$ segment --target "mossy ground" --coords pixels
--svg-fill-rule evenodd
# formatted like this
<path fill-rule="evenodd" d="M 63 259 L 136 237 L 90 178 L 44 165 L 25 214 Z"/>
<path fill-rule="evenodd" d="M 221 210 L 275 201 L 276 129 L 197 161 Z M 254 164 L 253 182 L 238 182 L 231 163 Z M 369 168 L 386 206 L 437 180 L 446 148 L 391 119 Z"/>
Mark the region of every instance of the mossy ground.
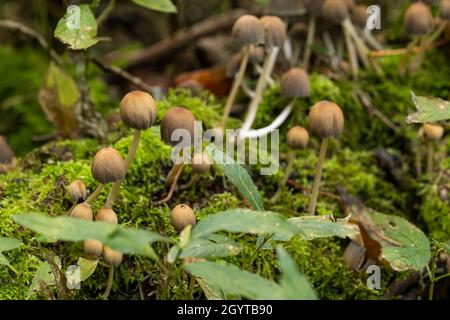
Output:
<path fill-rule="evenodd" d="M 398 58 L 386 58 L 382 62 L 386 70 L 386 78 L 380 79 L 367 74 L 357 83 L 345 81 L 334 82 L 319 74 L 311 74 L 311 98 L 297 101 L 295 114 L 281 130 L 280 137 L 284 137 L 289 126 L 295 124 L 306 125 L 306 116 L 310 107 L 314 102 L 325 99 L 334 101 L 341 106 L 346 116 L 346 128 L 342 138 L 332 142 L 324 170 L 323 189 L 335 194 L 337 187 L 344 187 L 348 192 L 361 198 L 367 206 L 383 213 L 403 215 L 423 228 L 432 239 L 448 240 L 450 236 L 450 204 L 438 197 L 438 189 L 450 181 L 440 181 L 438 186 L 431 186 L 424 178 L 415 180 L 413 169 L 414 154 L 412 146 L 418 127 L 405 124 L 405 116 L 414 108 L 410 96 L 411 89 L 418 95 L 436 96 L 446 99 L 450 97 L 449 68 L 447 63 L 438 63 L 445 57 L 432 51 L 423 69 L 417 76 L 405 80 L 395 76 Z M 90 173 L 90 160 L 101 146 L 94 140 L 86 139 L 78 141 L 63 141 L 51 143 L 33 151 L 23 158 L 18 169 L 0 177 L 0 236 L 14 237 L 24 242 L 23 248 L 4 253 L 21 275 L 16 277 L 6 268 L 0 266 L 0 299 L 25 299 L 37 265 L 42 258 L 38 246 L 46 247 L 61 257 L 64 266 L 72 264 L 83 254 L 81 244 L 56 243 L 46 244 L 38 242 L 35 234 L 19 227 L 10 219 L 13 214 L 28 212 L 40 212 L 53 216 L 65 215 L 71 204 L 65 193 L 65 188 L 74 178 L 83 180 L 91 192 L 97 186 Z M 144 133 L 140 148 L 123 185 L 115 209 L 121 223 L 131 227 L 147 228 L 172 237 L 177 237 L 167 217 L 172 205 L 183 202 L 195 207 L 199 219 L 219 211 L 247 205 L 230 184 L 225 182 L 219 171 L 213 170 L 188 189 L 179 191 L 169 203 L 158 207 L 153 204 L 166 193 L 165 179 L 170 167 L 170 149 L 162 143 L 155 128 Z M 304 241 L 296 238 L 285 245 L 297 262 L 300 269 L 314 285 L 320 297 L 326 299 L 375 299 L 383 294 L 390 282 L 401 275 L 383 269 L 382 290 L 368 290 L 365 284 L 365 275 L 352 272 L 344 264 L 342 256 L 347 240 L 339 239 Z M 140 299 L 142 291 L 147 298 L 154 298 L 163 277 L 153 261 L 137 256 L 127 256 L 118 270 L 111 295 L 112 299 Z M 170 106 L 184 106 L 192 110 L 207 128 L 217 126 L 223 103 L 207 95 L 192 98 L 187 91 L 175 91 L 159 104 L 159 118 Z M 266 200 L 266 208 L 289 217 L 303 215 L 309 202 L 307 195 L 288 187 L 282 187 L 282 201 L 273 205 Z M 305 187 L 311 187 L 319 141 L 313 139 L 309 149 L 299 152 L 292 178 Z M 286 104 L 276 86 L 266 92 L 255 125 L 266 126 Z M 104 290 L 108 268 L 101 263 L 93 276 L 84 283 L 75 298 L 86 299 L 98 299 Z M 277 278 L 276 256 L 273 250 L 260 250 L 250 270 L 270 279 Z M 353 96 L 354 89 L 360 89 L 368 93 L 374 105 L 399 128 L 398 133 L 392 130 L 365 109 Z M 248 167 L 264 198 L 269 199 L 276 190 L 283 171 L 271 176 L 259 176 L 258 167 Z M 244 247 L 240 255 L 226 259 L 235 265 L 246 266 L 256 246 L 256 238 L 248 235 L 233 235 Z M 398 161 L 399 177 L 379 166 L 373 151 L 378 147 L 385 147 Z M 130 131 L 119 124 L 110 134 L 110 143 L 125 155 L 132 139 Z M 180 270 L 174 274 L 169 293 L 171 299 L 186 298 L 187 276 Z M 317 209 L 318 213 L 342 217 L 346 214 L 335 199 L 321 196 Z M 438 150 L 441 158 L 449 154 L 450 141 L 447 137 Z M 162 257 L 168 253 L 168 246 L 156 243 L 155 250 Z M 180 184 L 188 183 L 192 173 L 187 167 L 181 178 Z M 104 190 L 93 208 L 97 209 L 105 200 L 107 190 Z M 285 165 L 286 145 L 281 142 L 282 169 Z M 450 161 L 441 161 L 441 170 L 450 170 Z M 240 121 L 234 118 L 230 123 L 237 127 Z M 202 297 L 198 287 L 195 296 Z"/>

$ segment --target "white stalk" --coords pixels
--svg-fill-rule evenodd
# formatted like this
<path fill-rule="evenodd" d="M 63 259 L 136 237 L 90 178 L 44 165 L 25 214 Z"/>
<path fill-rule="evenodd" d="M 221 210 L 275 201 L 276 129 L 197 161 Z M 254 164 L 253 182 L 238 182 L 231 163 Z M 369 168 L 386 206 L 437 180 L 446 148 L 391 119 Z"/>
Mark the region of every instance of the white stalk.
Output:
<path fill-rule="evenodd" d="M 383 45 L 379 43 L 370 30 L 366 28 L 364 28 L 363 32 L 363 36 L 364 38 L 368 43 L 371 46 L 376 50 L 380 51 L 385 49 L 384 48 Z"/>
<path fill-rule="evenodd" d="M 311 48 L 314 40 L 316 23 L 316 18 L 312 16 L 311 15 L 308 26 L 308 31 L 307 36 L 306 45 L 303 58 L 303 66 L 306 71 L 308 71 L 310 62 L 311 52 L 312 52 Z"/>
<path fill-rule="evenodd" d="M 268 81 L 267 80 L 268 77 L 272 72 L 274 68 L 279 49 L 278 47 L 274 47 L 270 53 L 265 58 L 263 70 L 258 82 L 255 92 L 255 96 L 251 101 L 247 115 L 243 125 L 241 129 L 245 131 L 251 129 L 254 122 L 259 105 L 262 99 L 262 94 L 266 87 Z"/>
<path fill-rule="evenodd" d="M 261 76 L 263 72 L 263 67 L 260 67 L 262 66 L 256 63 L 255 62 L 254 67 L 257 72 L 259 76 Z M 266 78 L 267 83 L 272 86 L 276 83 L 275 82 L 271 76 L 270 77 L 270 73 Z"/>
<path fill-rule="evenodd" d="M 278 129 L 287 119 L 292 111 L 294 103 L 294 99 L 292 102 L 288 104 L 285 108 L 269 126 L 260 129 L 252 130 L 240 130 L 239 133 L 239 138 L 243 139 L 248 138 L 256 138 L 264 136 L 269 134 L 276 129 Z"/>
<path fill-rule="evenodd" d="M 245 81 L 244 80 L 241 84 L 241 87 L 243 91 L 249 98 L 253 98 L 255 94 L 255 92 L 249 87 Z"/>
<path fill-rule="evenodd" d="M 330 34 L 326 31 L 324 31 L 322 35 L 323 37 L 324 42 L 327 48 L 330 53 L 331 59 L 331 63 L 332 67 L 334 70 L 338 70 L 339 68 L 339 61 L 340 59 L 338 55 L 337 56 L 337 52 L 333 43 Z"/>
<path fill-rule="evenodd" d="M 343 26 L 343 28 L 345 40 L 349 57 L 350 63 L 353 79 L 357 80 L 358 78 L 358 74 L 359 70 L 358 61 L 356 55 L 355 48 L 350 36 L 348 29 Z"/>

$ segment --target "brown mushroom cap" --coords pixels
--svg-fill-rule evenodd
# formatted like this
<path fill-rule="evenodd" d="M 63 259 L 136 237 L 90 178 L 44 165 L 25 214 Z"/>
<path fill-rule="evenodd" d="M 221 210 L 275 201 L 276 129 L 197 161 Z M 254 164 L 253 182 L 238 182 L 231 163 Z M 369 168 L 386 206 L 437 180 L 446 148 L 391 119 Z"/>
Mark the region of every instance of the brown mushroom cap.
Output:
<path fill-rule="evenodd" d="M 119 181 L 123 179 L 125 175 L 125 163 L 122 157 L 118 151 L 112 148 L 104 148 L 97 152 L 92 162 L 91 169 L 92 174 L 94 178 L 102 184 L 106 184 L 111 182 L 115 182 Z"/>
<path fill-rule="evenodd" d="M 328 19 L 332 21 L 334 23 L 338 24 L 342 23 L 345 19 L 349 17 L 349 7 L 346 1 L 344 0 L 326 0 L 324 4 L 324 16 Z"/>
<path fill-rule="evenodd" d="M 439 140 L 443 137 L 444 133 L 444 129 L 442 126 L 433 124 L 425 123 L 427 124 L 423 124 L 422 129 L 423 138 L 425 139 L 434 141 Z"/>
<path fill-rule="evenodd" d="M 282 20 L 278 17 L 274 16 L 263 16 L 260 20 L 264 28 L 265 38 L 265 46 L 266 50 L 271 50 L 275 47 L 282 48 L 286 40 L 287 36 L 286 26 Z"/>
<path fill-rule="evenodd" d="M 441 0 L 439 7 L 439 15 L 441 19 L 449 21 L 450 19 L 450 0 Z"/>
<path fill-rule="evenodd" d="M 203 174 L 209 171 L 211 166 L 212 162 L 208 155 L 205 153 L 197 153 L 199 154 L 195 154 L 192 160 L 192 168 L 195 173 Z"/>
<path fill-rule="evenodd" d="M 72 202 L 76 203 L 80 200 L 85 200 L 87 195 L 86 187 L 84 183 L 82 181 L 78 180 L 73 180 L 75 181 L 71 182 L 67 188 L 67 192 L 72 201 Z"/>
<path fill-rule="evenodd" d="M 98 212 L 96 216 L 96 221 L 101 221 L 114 224 L 118 224 L 118 220 L 117 215 L 112 209 L 108 208 L 101 208 Z"/>
<path fill-rule="evenodd" d="M 233 27 L 232 32 L 232 36 L 235 40 L 238 43 L 242 46 L 253 44 L 264 44 L 264 30 L 262 25 L 258 18 L 252 15 L 243 15 L 236 21 Z"/>
<path fill-rule="evenodd" d="M 410 5 L 407 10 L 404 17 L 404 26 L 405 30 L 409 35 L 416 36 L 424 35 L 428 33 L 433 29 L 434 23 L 434 19 L 431 12 L 430 8 L 422 2 L 418 2 Z"/>
<path fill-rule="evenodd" d="M 192 112 L 187 109 L 180 107 L 175 107 L 168 110 L 165 114 L 161 122 L 161 139 L 168 145 L 174 146 L 177 145 L 178 141 L 172 141 L 172 135 L 176 129 L 183 129 L 187 131 L 190 135 L 190 139 L 192 144 L 194 143 L 194 133 L 195 123 L 196 119 Z"/>
<path fill-rule="evenodd" d="M 122 121 L 130 127 L 139 130 L 144 130 L 150 128 L 154 122 L 156 118 L 157 110 L 156 103 L 152 96 L 144 91 L 132 91 L 125 95 L 121 101 L 120 105 L 121 109 L 121 117 Z"/>
<path fill-rule="evenodd" d="M 105 260 L 105 261 L 108 265 L 116 267 L 120 265 L 123 259 L 123 253 L 116 251 L 106 246 L 104 246 L 103 249 L 103 256 Z"/>
<path fill-rule="evenodd" d="M 82 203 L 75 206 L 70 215 L 71 217 L 83 220 L 89 221 L 93 221 L 93 213 L 90 205 L 86 203 Z"/>
<path fill-rule="evenodd" d="M 304 128 L 300 126 L 294 126 L 288 131 L 287 138 L 287 143 L 290 148 L 295 150 L 299 149 L 303 149 L 307 147 L 309 140 L 309 135 L 308 131 Z"/>
<path fill-rule="evenodd" d="M 322 101 L 315 104 L 311 109 L 308 116 L 309 122 L 309 129 L 311 133 L 316 135 L 322 138 L 333 137 L 338 137 L 342 133 L 344 126 L 344 116 L 342 111 L 340 107 L 336 104 L 332 102 L 326 101 Z"/>
<path fill-rule="evenodd" d="M 324 10 L 324 4 L 325 0 L 307 0 L 305 5 L 309 14 L 316 17 L 320 17 L 323 16 Z"/>
<path fill-rule="evenodd" d="M 179 232 L 180 232 L 188 225 L 190 225 L 194 226 L 196 223 L 195 213 L 188 205 L 184 204 L 179 204 L 174 208 L 172 209 L 170 217 L 173 227 Z"/>
<path fill-rule="evenodd" d="M 352 11 L 352 20 L 355 25 L 362 29 L 365 29 L 367 22 L 367 6 L 362 4 L 361 4 L 354 6 L 354 7 Z"/>
<path fill-rule="evenodd" d="M 84 241 L 84 251 L 88 256 L 92 258 L 97 259 L 102 255 L 103 249 L 103 245 L 100 241 L 92 239 L 89 239 Z"/>
<path fill-rule="evenodd" d="M 310 84 L 309 77 L 307 73 L 304 69 L 298 68 L 292 68 L 283 74 L 281 81 L 281 91 L 282 95 L 289 98 L 300 97 L 304 97 L 309 96 L 310 92 Z"/>
<path fill-rule="evenodd" d="M 0 163 L 3 164 L 8 164 L 12 162 L 15 155 L 14 153 L 8 144 L 5 137 L 4 137 L 0 135 Z"/>

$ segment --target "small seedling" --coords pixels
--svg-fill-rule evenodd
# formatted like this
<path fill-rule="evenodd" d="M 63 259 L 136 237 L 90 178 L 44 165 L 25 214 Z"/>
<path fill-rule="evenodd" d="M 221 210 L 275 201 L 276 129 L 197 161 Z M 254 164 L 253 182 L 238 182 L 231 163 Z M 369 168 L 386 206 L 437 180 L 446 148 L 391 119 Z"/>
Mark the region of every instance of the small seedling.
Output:
<path fill-rule="evenodd" d="M 314 135 L 316 135 L 322 139 L 318 162 L 315 173 L 314 181 L 308 213 L 315 214 L 321 179 L 324 160 L 325 160 L 327 145 L 330 137 L 338 137 L 342 133 L 344 126 L 344 116 L 340 107 L 335 103 L 327 101 L 322 101 L 315 104 L 311 109 L 309 115 L 309 131 Z"/>

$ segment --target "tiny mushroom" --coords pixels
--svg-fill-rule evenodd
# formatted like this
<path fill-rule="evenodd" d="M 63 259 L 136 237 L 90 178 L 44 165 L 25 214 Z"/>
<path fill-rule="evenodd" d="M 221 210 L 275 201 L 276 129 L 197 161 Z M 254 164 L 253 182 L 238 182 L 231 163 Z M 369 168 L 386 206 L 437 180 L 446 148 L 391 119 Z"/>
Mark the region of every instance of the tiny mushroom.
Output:
<path fill-rule="evenodd" d="M 71 182 L 67 188 L 67 192 L 70 198 L 73 203 L 77 203 L 81 200 L 85 201 L 87 194 L 86 187 L 84 183 L 79 180 L 75 180 Z"/>
<path fill-rule="evenodd" d="M 344 125 L 344 115 L 340 107 L 335 103 L 327 101 L 320 101 L 313 106 L 310 111 L 308 117 L 310 133 L 317 136 L 322 139 L 318 162 L 316 169 L 309 210 L 310 215 L 315 213 L 315 212 L 321 179 L 323 165 L 325 158 L 328 141 L 330 137 L 339 137 L 343 131 Z"/>
<path fill-rule="evenodd" d="M 93 214 L 92 209 L 90 205 L 86 203 L 83 203 L 76 205 L 73 209 L 70 214 L 71 217 L 83 220 L 89 221 L 93 221 Z"/>
<path fill-rule="evenodd" d="M 196 220 L 195 213 L 188 205 L 184 204 L 180 204 L 175 207 L 172 210 L 170 215 L 170 219 L 173 226 L 177 232 L 181 232 L 186 226 L 190 225 L 194 226 L 196 224 Z"/>
<path fill-rule="evenodd" d="M 233 105 L 242 82 L 244 78 L 248 63 L 251 47 L 253 45 L 259 45 L 264 43 L 264 30 L 261 21 L 256 17 L 252 15 L 242 15 L 235 23 L 232 30 L 232 36 L 236 43 L 237 43 L 242 47 L 240 59 L 239 71 L 234 79 L 231 91 L 227 99 L 221 123 L 222 127 L 226 128 L 226 124 Z"/>
<path fill-rule="evenodd" d="M 437 141 L 441 140 L 444 134 L 444 128 L 439 125 L 427 123 L 421 127 L 420 131 L 422 139 L 426 141 L 427 147 L 427 172 L 430 177 L 432 176 L 434 168 L 434 164 L 435 150 L 434 146 Z"/>

